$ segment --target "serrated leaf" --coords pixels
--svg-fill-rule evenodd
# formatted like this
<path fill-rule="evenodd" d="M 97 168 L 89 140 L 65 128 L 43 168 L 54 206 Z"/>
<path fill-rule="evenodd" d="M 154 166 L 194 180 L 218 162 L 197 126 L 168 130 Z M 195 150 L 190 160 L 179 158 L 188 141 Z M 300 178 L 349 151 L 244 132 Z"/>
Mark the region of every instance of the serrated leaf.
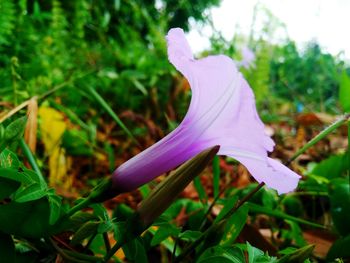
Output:
<path fill-rule="evenodd" d="M 96 222 L 88 221 L 80 227 L 73 237 L 71 241 L 72 246 L 73 245 L 76 245 L 80 243 L 80 242 L 96 233 L 99 226 L 100 222 Z"/>

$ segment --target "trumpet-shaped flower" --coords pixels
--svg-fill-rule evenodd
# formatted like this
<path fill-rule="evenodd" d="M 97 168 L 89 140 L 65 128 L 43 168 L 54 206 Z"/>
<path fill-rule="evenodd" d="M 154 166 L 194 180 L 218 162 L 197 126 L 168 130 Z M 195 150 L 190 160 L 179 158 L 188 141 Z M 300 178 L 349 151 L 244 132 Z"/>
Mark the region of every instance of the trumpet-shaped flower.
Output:
<path fill-rule="evenodd" d="M 225 55 L 210 56 L 200 59 L 195 59 L 182 29 L 174 28 L 168 32 L 167 39 L 169 60 L 189 81 L 192 91 L 192 97 L 188 111 L 184 119 L 176 129 L 158 142 L 126 162 L 116 169 L 112 177 L 112 188 L 118 193 L 130 191 L 164 173 L 173 169 L 207 148 L 217 145 L 221 146 L 218 154 L 232 157 L 242 163 L 258 182 L 264 182 L 267 186 L 275 189 L 280 193 L 285 193 L 293 190 L 297 185 L 299 176 L 281 163 L 268 157 L 267 153 L 273 150 L 274 142 L 264 131 L 264 125 L 256 112 L 254 96 L 250 87 L 231 59 Z"/>

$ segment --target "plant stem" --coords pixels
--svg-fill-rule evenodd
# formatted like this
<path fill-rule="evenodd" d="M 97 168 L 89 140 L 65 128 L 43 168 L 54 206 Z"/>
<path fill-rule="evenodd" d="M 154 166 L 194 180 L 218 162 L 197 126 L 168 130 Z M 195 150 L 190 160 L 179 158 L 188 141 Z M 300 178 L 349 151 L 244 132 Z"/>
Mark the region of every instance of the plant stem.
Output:
<path fill-rule="evenodd" d="M 103 234 L 103 238 L 105 245 L 107 253 L 108 252 L 112 249 L 111 248 L 110 242 L 108 237 L 108 233 L 106 232 L 104 232 Z"/>
<path fill-rule="evenodd" d="M 36 161 L 36 159 L 35 157 L 28 146 L 23 138 L 21 138 L 20 143 L 21 148 L 24 154 L 28 160 L 29 163 L 34 170 L 38 175 L 41 181 L 46 185 L 46 182 L 42 173 Z"/>
<path fill-rule="evenodd" d="M 69 217 L 76 213 L 78 211 L 89 206 L 91 203 L 91 201 L 89 197 L 87 198 L 86 198 L 70 209 L 65 216 L 65 217 Z"/>
<path fill-rule="evenodd" d="M 350 114 L 346 114 L 337 121 L 330 126 L 325 129 L 312 139 L 293 155 L 284 165 L 288 165 L 308 149 L 335 130 L 345 123 L 350 118 Z M 185 258 L 203 241 L 207 234 L 212 230 L 214 225 L 211 225 L 197 240 L 190 245 L 176 258 L 173 263 L 180 262 Z M 235 207 L 228 212 L 218 223 L 219 223 L 233 215 L 235 212 L 257 192 L 266 184 L 262 182 L 255 188 L 244 197 L 240 200 L 238 202 Z M 348 128 L 350 131 L 350 124 L 348 124 Z M 350 155 L 349 157 L 349 165 L 350 163 Z M 349 142 L 350 140 L 350 134 L 349 136 Z"/>
<path fill-rule="evenodd" d="M 122 244 L 123 243 L 118 241 L 113 247 L 109 250 L 104 258 L 104 262 L 106 263 L 108 262 L 110 258 L 112 258 L 115 253 L 121 248 Z"/>
<path fill-rule="evenodd" d="M 212 209 L 216 203 L 220 198 L 220 197 L 231 184 L 233 180 L 232 178 L 226 185 L 227 186 L 223 187 L 219 193 L 214 199 L 212 203 L 210 205 L 203 218 L 203 219 L 202 223 L 200 227 L 200 231 L 202 231 L 207 221 L 207 217 L 210 213 Z"/>
<path fill-rule="evenodd" d="M 341 126 L 346 122 L 347 122 L 350 116 L 350 114 L 346 114 L 341 117 L 341 118 L 331 125 L 322 131 L 316 136 L 307 143 L 292 156 L 286 163 L 287 166 L 299 156 L 303 153 L 322 139 Z"/>
<path fill-rule="evenodd" d="M 174 263 L 178 262 L 182 262 L 182 260 L 186 258 L 204 239 L 208 233 L 214 229 L 215 225 L 216 224 L 213 224 L 195 241 L 190 245 L 186 248 L 184 250 L 176 259 L 175 257 Z M 225 220 L 227 219 L 233 214 L 247 201 L 258 191 L 266 184 L 262 182 L 250 192 L 242 199 L 237 202 L 236 206 L 227 213 L 217 224 L 221 223 Z"/>
<path fill-rule="evenodd" d="M 88 89 L 89 92 L 100 105 L 113 119 L 119 126 L 132 140 L 137 146 L 141 146 L 140 145 L 130 131 L 121 120 L 104 99 L 104 98 L 100 96 L 101 95 L 97 93 L 96 90 L 89 86 Z"/>

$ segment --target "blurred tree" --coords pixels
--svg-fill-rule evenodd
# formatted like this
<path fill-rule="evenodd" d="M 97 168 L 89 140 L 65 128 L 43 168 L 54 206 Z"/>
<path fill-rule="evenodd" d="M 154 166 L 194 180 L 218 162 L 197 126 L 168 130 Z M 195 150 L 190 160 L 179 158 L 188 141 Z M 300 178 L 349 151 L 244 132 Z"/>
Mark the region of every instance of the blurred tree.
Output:
<path fill-rule="evenodd" d="M 336 106 L 337 97 L 339 85 L 339 81 L 338 77 L 344 67 L 344 63 L 331 55 L 323 52 L 317 43 L 310 43 L 302 53 L 298 51 L 294 42 L 290 41 L 286 44 L 275 48 L 271 61 L 271 69 L 270 73 L 271 83 L 271 88 L 276 95 L 286 99 L 294 98 L 306 105 L 313 105 L 313 108 L 322 111 L 326 109 L 330 110 Z"/>

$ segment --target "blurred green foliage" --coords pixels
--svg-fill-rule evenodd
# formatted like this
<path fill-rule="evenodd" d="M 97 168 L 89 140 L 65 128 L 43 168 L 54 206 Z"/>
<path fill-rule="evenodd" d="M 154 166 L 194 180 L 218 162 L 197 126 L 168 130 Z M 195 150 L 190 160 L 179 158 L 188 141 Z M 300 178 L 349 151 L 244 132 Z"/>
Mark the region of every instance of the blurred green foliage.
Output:
<path fill-rule="evenodd" d="M 178 1 L 172 0 L 115 0 L 111 1 L 93 0 L 0 0 L 0 96 L 1 100 L 0 111 L 9 109 L 34 96 L 46 97 L 53 92 L 57 95 L 39 103 L 47 103 L 62 112 L 82 129 L 69 129 L 64 133 L 61 144 L 69 155 L 92 157 L 99 146 L 94 141 L 99 120 L 110 109 L 102 108 L 90 91 L 96 91 L 117 113 L 130 109 L 160 123 L 168 121 L 170 129 L 185 114 L 190 96 L 188 91 L 180 95 L 176 90 L 181 83 L 175 70 L 167 61 L 164 36 L 170 27 L 179 27 L 190 30 L 189 21 L 206 22 L 209 18 L 206 12 L 207 8 L 219 4 L 219 0 Z M 278 197 L 275 192 L 264 189 L 258 192 L 250 202 L 231 217 L 222 233 L 224 243 L 213 247 L 205 243 L 198 252 L 198 262 L 205 262 L 210 258 L 232 262 L 242 262 L 246 252 L 249 262 L 302 262 L 310 255 L 312 247 L 306 245 L 299 224 L 317 227 L 325 215 L 332 216 L 331 230 L 340 237 L 330 250 L 328 258 L 348 257 L 349 235 L 349 153 L 341 153 L 316 164 L 305 173 L 306 177 L 300 184 L 300 193 Z M 285 42 L 276 45 L 271 41 L 277 28 L 282 26 L 267 10 L 263 10 L 269 18 L 261 33 L 252 31 L 248 39 L 239 35 L 227 42 L 215 29 L 211 39 L 211 50 L 203 52 L 213 54 L 224 53 L 238 61 L 242 58 L 241 49 L 246 44 L 255 52 L 256 60 L 250 68 L 241 70 L 252 86 L 260 109 L 268 109 L 270 115 L 282 104 L 292 105 L 291 111 L 325 111 L 336 113 L 349 110 L 350 69 L 339 56 L 333 56 L 323 51 L 317 43 L 311 43 L 302 50 L 298 49 L 295 43 L 287 38 Z M 18 119 L 6 128 L 0 125 L 0 196 L 1 200 L 0 235 L 0 254 L 7 252 L 6 258 L 13 258 L 14 246 L 10 233 L 27 238 L 35 238 L 50 235 L 51 227 L 65 211 L 61 198 L 44 184 L 40 174 L 25 168 L 15 153 L 24 128 L 24 119 Z M 209 196 L 198 177 L 195 181 L 195 187 L 202 202 L 185 199 L 177 200 L 163 215 L 170 221 L 176 219 L 183 208 L 190 217 L 182 231 L 173 224 L 155 224 L 159 229 L 151 228 L 147 234 L 134 241 L 125 253 L 128 259 L 143 256 L 145 250 L 162 243 L 170 253 L 176 251 L 174 243 L 169 243 L 168 236 L 180 240 L 180 248 L 199 237 L 201 227 L 212 223 L 206 217 Z M 277 261 L 249 244 L 241 245 L 234 243 L 249 217 L 253 223 L 258 213 L 269 216 L 269 227 L 284 238 L 284 247 L 296 246 Z M 73 217 L 70 228 L 75 234 L 73 244 L 95 236 L 94 242 L 103 242 L 102 236 L 116 226 L 102 206 L 95 206 L 93 219 L 91 214 L 82 212 Z M 233 207 L 238 197 L 243 198 L 255 185 L 251 184 L 243 190 L 229 189 L 225 195 L 217 200 L 225 212 Z M 114 149 L 106 140 L 104 147 L 110 161 L 108 169 L 113 171 L 115 162 Z M 214 195 L 218 198 L 220 167 L 217 162 L 214 178 Z M 167 103 L 175 103 L 176 113 L 174 118 L 167 118 Z M 6 198 L 16 192 L 16 201 L 8 204 Z M 133 127 L 132 132 L 137 136 L 143 135 L 139 128 Z M 92 243 L 93 251 L 101 250 L 101 246 Z M 17 182 L 8 178 L 12 173 L 16 173 Z M 39 161 L 45 161 L 46 156 L 39 152 Z M 150 189 L 143 188 L 142 192 L 145 197 Z M 105 123 L 116 121 L 118 116 L 113 117 Z M 33 250 L 26 248 L 21 256 Z M 134 253 L 139 247 L 142 255 Z"/>
<path fill-rule="evenodd" d="M 166 59 L 166 46 L 164 37 L 169 27 L 178 26 L 188 30 L 188 22 L 190 18 L 200 21 L 206 17 L 202 14 L 207 7 L 218 4 L 220 0 L 203 0 L 192 3 L 185 1 L 142 1 L 138 0 L 126 1 L 93 1 L 87 0 L 65 1 L 54 0 L 48 1 L 2 0 L 0 6 L 0 86 L 0 97 L 6 101 L 11 101 L 17 104 L 35 95 L 40 95 L 61 85 L 66 85 L 64 91 L 58 92 L 64 105 L 69 105 L 70 109 L 82 115 L 90 108 L 86 101 L 89 96 L 83 89 L 87 86 L 96 89 L 113 107 L 117 105 L 118 109 L 132 109 L 140 111 L 145 103 L 164 108 L 169 96 L 169 88 L 174 84 L 170 73 L 174 71 Z"/>

